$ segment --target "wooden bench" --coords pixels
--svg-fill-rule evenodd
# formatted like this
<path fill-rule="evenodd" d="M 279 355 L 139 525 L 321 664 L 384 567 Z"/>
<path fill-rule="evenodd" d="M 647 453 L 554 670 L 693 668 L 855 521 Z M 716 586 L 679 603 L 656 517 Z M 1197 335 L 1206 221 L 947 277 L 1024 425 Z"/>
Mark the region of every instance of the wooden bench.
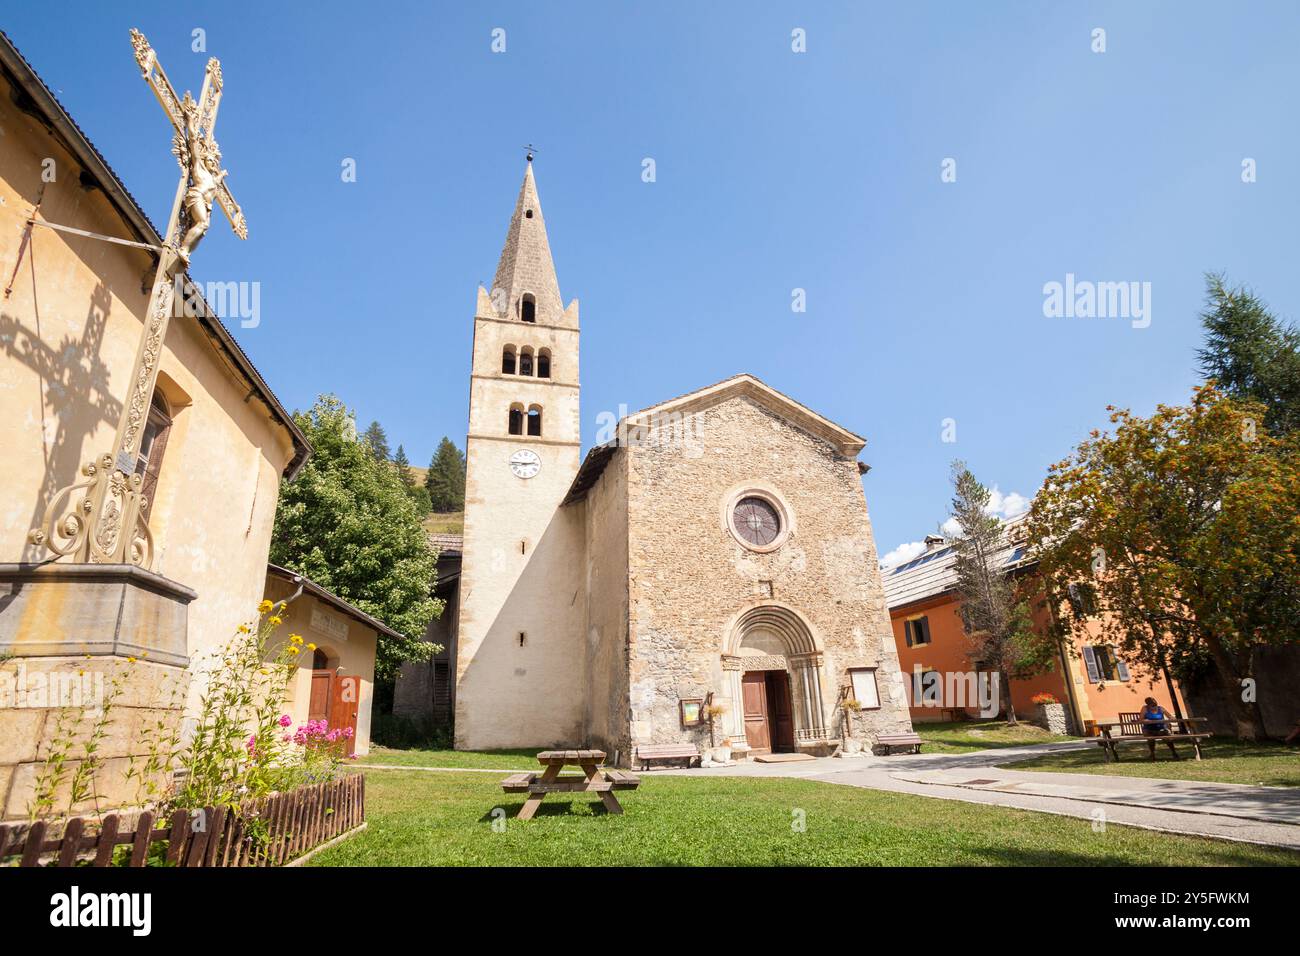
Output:
<path fill-rule="evenodd" d="M 641 765 L 642 770 L 646 770 L 654 763 L 664 763 L 678 761 L 684 761 L 684 767 L 689 768 L 693 761 L 699 762 L 703 757 L 695 744 L 669 744 L 667 745 L 654 745 L 638 746 L 636 759 Z"/>
<path fill-rule="evenodd" d="M 1179 742 L 1190 743 L 1194 750 L 1196 760 L 1202 760 L 1201 741 L 1212 736 L 1210 732 L 1196 730 L 1196 724 L 1205 722 L 1209 718 L 1186 718 L 1166 717 L 1164 722 L 1168 725 L 1173 725 L 1175 729 L 1167 734 L 1150 734 L 1143 732 L 1146 725 L 1140 713 L 1119 713 L 1119 721 L 1097 723 L 1100 736 L 1095 741 L 1103 750 L 1107 761 L 1120 761 L 1119 746 L 1123 744 L 1142 743 L 1148 746 L 1150 760 L 1155 761 L 1156 744 L 1163 742 L 1167 744 L 1175 759 L 1179 759 L 1174 743 Z"/>
<path fill-rule="evenodd" d="M 884 755 L 889 755 L 894 747 L 902 748 L 907 747 L 912 748 L 911 752 L 919 754 L 923 742 L 919 735 L 912 733 L 905 734 L 880 734 L 876 740 L 876 745 L 884 749 Z"/>

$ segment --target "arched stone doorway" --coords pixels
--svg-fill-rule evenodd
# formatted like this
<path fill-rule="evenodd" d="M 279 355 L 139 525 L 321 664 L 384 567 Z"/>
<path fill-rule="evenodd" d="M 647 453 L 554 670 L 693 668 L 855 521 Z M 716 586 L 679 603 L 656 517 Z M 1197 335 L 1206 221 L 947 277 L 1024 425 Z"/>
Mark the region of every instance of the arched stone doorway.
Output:
<path fill-rule="evenodd" d="M 823 654 L 820 643 L 802 615 L 788 606 L 771 603 L 750 608 L 738 614 L 728 629 L 721 658 L 726 687 L 732 703 L 724 723 L 734 747 L 756 753 L 800 750 L 828 739 L 822 693 Z"/>

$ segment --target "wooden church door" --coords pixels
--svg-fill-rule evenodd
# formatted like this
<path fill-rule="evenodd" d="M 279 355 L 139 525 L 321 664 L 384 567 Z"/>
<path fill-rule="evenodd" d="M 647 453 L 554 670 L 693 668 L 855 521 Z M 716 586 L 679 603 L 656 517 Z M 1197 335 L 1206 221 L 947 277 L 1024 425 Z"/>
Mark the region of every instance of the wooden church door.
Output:
<path fill-rule="evenodd" d="M 742 690 L 746 741 L 751 749 L 751 753 L 767 753 L 771 751 L 771 740 L 768 713 L 766 682 L 766 673 L 762 671 L 753 671 L 744 673 L 742 681 Z"/>

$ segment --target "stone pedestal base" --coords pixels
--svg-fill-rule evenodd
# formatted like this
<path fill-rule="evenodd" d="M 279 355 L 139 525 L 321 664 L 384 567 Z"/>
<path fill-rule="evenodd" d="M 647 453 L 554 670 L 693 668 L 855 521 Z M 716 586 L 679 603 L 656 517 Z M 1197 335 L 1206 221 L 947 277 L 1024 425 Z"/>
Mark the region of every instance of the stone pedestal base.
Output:
<path fill-rule="evenodd" d="M 139 801 L 143 793 L 139 780 L 125 778 L 133 757 L 142 765 L 161 725 L 165 731 L 181 719 L 187 691 L 187 607 L 196 593 L 159 575 L 127 565 L 4 565 L 0 565 L 0 758 L 0 820 L 24 817 L 40 792 L 53 792 L 53 803 L 47 814 L 88 813 Z M 97 760 L 91 795 L 77 802 L 70 801 L 73 778 L 86 756 L 85 744 L 96 737 Z M 63 755 L 63 770 L 53 779 L 45 771 L 51 755 Z"/>

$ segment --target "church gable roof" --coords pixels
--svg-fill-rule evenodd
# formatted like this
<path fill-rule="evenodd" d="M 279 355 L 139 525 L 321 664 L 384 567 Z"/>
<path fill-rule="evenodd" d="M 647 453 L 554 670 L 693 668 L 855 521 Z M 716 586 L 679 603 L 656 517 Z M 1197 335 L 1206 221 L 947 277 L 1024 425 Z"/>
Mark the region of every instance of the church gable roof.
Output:
<path fill-rule="evenodd" d="M 864 438 L 840 426 L 748 373 L 741 373 L 725 380 L 631 414 L 625 420 L 627 427 L 645 426 L 651 427 L 664 416 L 675 414 L 689 415 L 715 406 L 733 398 L 742 397 L 750 400 L 806 432 L 834 446 L 839 454 L 848 458 L 855 458 L 867 443 Z"/>
<path fill-rule="evenodd" d="M 796 427 L 832 445 L 845 458 L 855 458 L 865 445 L 865 439 L 827 419 L 748 373 L 743 373 L 722 381 L 631 414 L 619 422 L 617 436 L 627 435 L 631 429 L 653 428 L 667 416 L 694 414 L 735 398 L 746 398 Z M 621 446 L 620 437 L 590 448 L 562 504 L 571 504 L 584 498 L 589 489 L 595 485 Z"/>

